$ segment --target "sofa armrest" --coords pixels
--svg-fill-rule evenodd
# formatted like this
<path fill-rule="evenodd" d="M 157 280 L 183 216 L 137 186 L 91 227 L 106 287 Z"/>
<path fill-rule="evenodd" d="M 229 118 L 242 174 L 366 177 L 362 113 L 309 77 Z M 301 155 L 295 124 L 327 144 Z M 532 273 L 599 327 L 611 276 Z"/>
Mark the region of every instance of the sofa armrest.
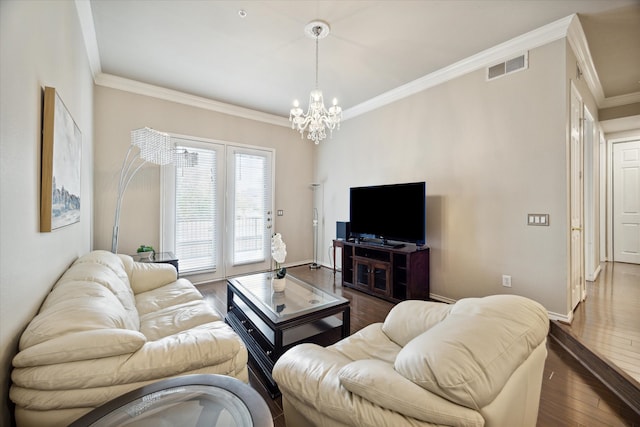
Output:
<path fill-rule="evenodd" d="M 164 286 L 177 280 L 177 272 L 173 265 L 162 263 L 135 262 L 130 256 L 124 255 L 120 255 L 130 280 L 130 285 L 135 295 L 145 292 Z"/>
<path fill-rule="evenodd" d="M 354 394 L 360 396 L 374 404 L 409 417 L 430 423 L 454 426 L 484 426 L 484 419 L 478 412 L 451 402 L 420 387 L 396 372 L 391 364 L 379 360 L 367 359 L 350 363 L 341 368 L 338 374 L 341 385 Z"/>
<path fill-rule="evenodd" d="M 29 367 L 96 359 L 132 353 L 141 348 L 147 341 L 144 335 L 140 332 L 125 329 L 110 328 L 106 329 L 98 329 L 74 332 L 62 335 L 29 347 L 19 352 L 13 360 L 13 367 Z"/>
<path fill-rule="evenodd" d="M 97 359 L 84 360 L 73 362 L 14 369 L 12 373 L 12 380 L 16 386 L 40 390 L 64 390 L 107 387 L 165 378 L 208 367 L 221 365 L 220 372 L 232 372 L 247 364 L 247 351 L 245 345 L 230 327 L 221 321 L 206 324 L 154 341 L 147 341 L 143 346 L 133 353 Z"/>

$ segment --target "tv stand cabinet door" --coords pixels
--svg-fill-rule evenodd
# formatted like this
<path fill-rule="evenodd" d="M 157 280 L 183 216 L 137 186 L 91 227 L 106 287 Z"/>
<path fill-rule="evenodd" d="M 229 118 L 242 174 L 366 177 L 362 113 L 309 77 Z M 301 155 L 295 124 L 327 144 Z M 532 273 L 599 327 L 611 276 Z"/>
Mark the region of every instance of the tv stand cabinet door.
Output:
<path fill-rule="evenodd" d="M 353 286 L 357 289 L 370 293 L 371 285 L 370 262 L 365 260 L 354 258 L 353 263 L 354 267 L 353 272 Z"/>
<path fill-rule="evenodd" d="M 391 294 L 391 269 L 389 263 L 377 262 L 371 262 L 371 292 L 382 297 L 389 297 Z"/>
<path fill-rule="evenodd" d="M 375 294 L 384 297 L 389 297 L 391 288 L 391 268 L 389 263 L 385 262 L 366 259 L 354 258 L 354 282 L 353 284 L 355 288 L 371 294 Z"/>

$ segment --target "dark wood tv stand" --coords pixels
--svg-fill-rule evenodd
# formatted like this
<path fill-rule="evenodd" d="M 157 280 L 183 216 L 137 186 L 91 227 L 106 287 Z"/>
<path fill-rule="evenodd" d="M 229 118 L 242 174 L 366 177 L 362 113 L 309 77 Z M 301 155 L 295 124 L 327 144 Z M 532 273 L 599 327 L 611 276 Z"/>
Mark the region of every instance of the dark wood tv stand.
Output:
<path fill-rule="evenodd" d="M 430 249 L 424 246 L 420 247 L 410 244 L 397 248 L 368 243 L 357 243 L 352 241 L 334 240 L 334 247 L 342 247 L 342 285 L 374 295 L 393 302 L 397 302 L 409 299 L 429 300 L 429 259 Z"/>

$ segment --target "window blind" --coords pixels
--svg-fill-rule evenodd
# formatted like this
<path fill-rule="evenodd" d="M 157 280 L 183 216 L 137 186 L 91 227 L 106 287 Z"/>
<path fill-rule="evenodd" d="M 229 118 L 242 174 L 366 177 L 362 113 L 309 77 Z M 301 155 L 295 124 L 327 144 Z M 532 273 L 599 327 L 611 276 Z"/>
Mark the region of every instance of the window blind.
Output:
<path fill-rule="evenodd" d="M 175 252 L 180 262 L 180 272 L 191 272 L 216 269 L 219 257 L 216 241 L 219 210 L 218 205 L 219 196 L 216 191 L 217 161 L 217 152 L 213 150 L 179 146 L 178 149 L 186 148 L 191 152 L 197 153 L 198 161 L 196 167 L 176 168 Z"/>
<path fill-rule="evenodd" d="M 267 234 L 265 232 L 267 204 L 268 171 L 266 156 L 237 152 L 234 155 L 235 180 L 234 193 L 234 220 L 233 265 L 265 261 L 265 249 Z"/>

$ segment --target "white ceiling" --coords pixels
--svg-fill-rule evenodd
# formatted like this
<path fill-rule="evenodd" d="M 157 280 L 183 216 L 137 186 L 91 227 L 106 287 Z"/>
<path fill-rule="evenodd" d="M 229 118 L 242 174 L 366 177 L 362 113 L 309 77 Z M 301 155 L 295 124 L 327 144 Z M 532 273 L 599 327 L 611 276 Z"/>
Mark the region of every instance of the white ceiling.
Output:
<path fill-rule="evenodd" d="M 315 78 L 315 41 L 304 36 L 304 25 L 318 18 L 331 24 L 331 34 L 319 42 L 319 84 L 327 102 L 337 96 L 343 109 L 348 109 L 519 36 L 577 12 L 586 35 L 597 74 L 605 98 L 617 98 L 630 94 L 633 102 L 640 100 L 640 0 L 474 0 L 372 1 L 324 0 L 320 1 L 90 0 L 91 11 L 82 26 L 94 28 L 97 45 L 94 72 L 116 76 L 287 118 L 292 100 L 298 98 L 305 109 Z M 239 17 L 239 9 L 246 10 L 247 17 Z"/>

